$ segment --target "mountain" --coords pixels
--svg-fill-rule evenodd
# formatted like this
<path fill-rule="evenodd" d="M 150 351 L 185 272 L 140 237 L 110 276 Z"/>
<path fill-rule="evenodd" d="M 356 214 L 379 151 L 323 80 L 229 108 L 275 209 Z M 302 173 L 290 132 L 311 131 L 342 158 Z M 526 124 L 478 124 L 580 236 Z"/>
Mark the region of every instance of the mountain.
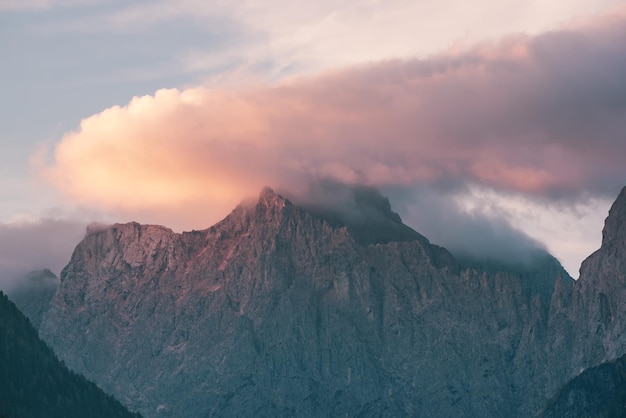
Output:
<path fill-rule="evenodd" d="M 309 197 L 299 206 L 311 215 L 325 221 L 333 227 L 345 227 L 356 242 L 362 245 L 377 244 L 385 244 L 393 241 L 400 242 L 420 241 L 424 243 L 429 243 L 426 238 L 403 223 L 399 215 L 392 211 L 388 198 L 382 196 L 378 190 L 370 187 L 357 185 L 351 186 L 329 181 L 325 181 L 320 184 L 309 189 Z"/>
<path fill-rule="evenodd" d="M 561 374 L 547 374 L 548 386 L 555 390 L 584 370 L 604 362 L 611 361 L 626 353 L 626 313 L 623 308 L 626 303 L 626 186 L 621 192 L 609 211 L 602 234 L 603 238 L 601 247 L 583 262 L 580 269 L 580 277 L 572 287 L 556 286 L 552 300 L 548 327 L 550 331 L 546 345 L 542 351 L 548 353 L 560 353 L 549 358 L 551 367 L 560 370 Z"/>
<path fill-rule="evenodd" d="M 549 403 L 542 415 L 545 418 L 579 417 L 618 418 L 626 416 L 626 354 L 616 360 L 604 363 L 586 370 L 566 384 Z"/>
<path fill-rule="evenodd" d="M 42 316 L 48 310 L 48 306 L 56 291 L 59 281 L 56 275 L 48 269 L 44 269 L 31 272 L 18 279 L 15 284 L 8 293 L 11 300 L 15 303 L 22 313 L 28 317 L 35 328 L 39 328 Z"/>
<path fill-rule="evenodd" d="M 544 303 L 549 306 L 554 290 L 555 282 L 555 278 L 566 278 L 562 283 L 569 288 L 574 282 L 557 259 L 543 249 L 536 249 L 531 253 L 524 257 L 530 259 L 519 262 L 501 261 L 494 259 L 475 259 L 464 257 L 457 258 L 459 265 L 461 269 L 472 269 L 490 274 L 496 274 L 503 272 L 514 275 L 519 278 L 524 294 L 528 297 L 539 295 Z"/>
<path fill-rule="evenodd" d="M 573 281 L 553 258 L 539 258 L 531 269 L 504 271 L 461 265 L 446 251 L 404 225 L 379 195 L 357 191 L 360 216 L 297 205 L 266 188 L 255 204 L 238 206 L 228 217 L 209 229 L 178 234 L 164 227 L 131 223 L 90 230 L 61 274 L 61 282 L 40 327 L 40 333 L 71 368 L 98 382 L 103 388 L 146 416 L 377 416 L 519 416 L 541 409 L 546 395 L 527 397 L 535 376 L 545 373 L 545 363 L 537 358 L 536 346 L 545 344 L 551 299 L 543 296 L 543 288 L 571 288 Z"/>
<path fill-rule="evenodd" d="M 59 361 L 47 345 L 37 337 L 37 332 L 29 321 L 8 298 L 4 293 L 0 292 L 0 416 L 5 417 L 33 418 L 48 417 L 52 418 L 91 417 L 139 417 L 139 414 L 131 414 L 117 401 L 103 392 L 93 383 L 67 369 L 65 365 Z"/>

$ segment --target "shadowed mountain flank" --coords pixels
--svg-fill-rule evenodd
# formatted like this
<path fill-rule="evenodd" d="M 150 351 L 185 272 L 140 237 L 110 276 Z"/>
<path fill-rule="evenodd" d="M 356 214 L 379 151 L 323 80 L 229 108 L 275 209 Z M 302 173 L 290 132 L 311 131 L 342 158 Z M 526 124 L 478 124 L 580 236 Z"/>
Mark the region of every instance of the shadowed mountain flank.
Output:
<path fill-rule="evenodd" d="M 4 293 L 0 293 L 0 416 L 29 418 L 48 417 L 52 418 L 115 417 L 139 418 L 139 414 L 131 414 L 115 399 L 101 391 L 95 384 L 72 372 L 57 358 L 50 348 L 37 336 L 37 331 L 28 320 L 7 297 Z"/>
<path fill-rule="evenodd" d="M 293 198 L 304 210 L 335 227 L 346 227 L 355 240 L 362 245 L 377 244 L 384 244 L 394 241 L 398 242 L 421 241 L 425 243 L 429 242 L 425 237 L 404 224 L 398 214 L 392 211 L 389 199 L 380 194 L 378 190 L 372 187 L 357 185 L 350 186 L 330 181 L 323 181 L 310 185 L 306 196 L 297 196 Z"/>
<path fill-rule="evenodd" d="M 541 416 L 545 418 L 578 417 L 618 418 L 626 416 L 626 355 L 613 361 L 602 364 L 586 370 L 563 386 L 549 403 Z"/>
<path fill-rule="evenodd" d="M 35 328 L 39 328 L 42 316 L 48 309 L 49 303 L 53 297 L 59 283 L 58 277 L 47 268 L 42 270 L 34 271 L 17 279 L 14 285 L 8 294 L 12 301 L 17 305 L 21 312 L 28 317 Z"/>

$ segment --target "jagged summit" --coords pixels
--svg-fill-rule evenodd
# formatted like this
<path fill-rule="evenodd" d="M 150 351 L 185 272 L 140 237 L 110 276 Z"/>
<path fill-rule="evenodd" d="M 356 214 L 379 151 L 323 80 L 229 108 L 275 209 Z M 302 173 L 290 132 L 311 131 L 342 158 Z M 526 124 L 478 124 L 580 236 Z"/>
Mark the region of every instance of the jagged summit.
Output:
<path fill-rule="evenodd" d="M 163 227 L 136 224 L 114 225 L 85 237 L 74 252 L 42 322 L 39 332 L 69 366 L 93 379 L 147 417 L 206 416 L 535 416 L 548 396 L 578 369 L 621 350 L 622 326 L 620 287 L 603 290 L 589 279 L 590 292 L 577 292 L 582 287 L 558 279 L 553 297 L 540 297 L 553 289 L 562 269 L 555 259 L 546 257 L 539 271 L 517 271 L 507 266 L 461 266 L 445 251 L 403 224 L 386 199 L 373 189 L 335 185 L 325 186 L 288 199 L 265 187 L 254 204 L 241 204 L 219 223 L 207 229 L 178 234 Z M 610 257 L 599 264 L 605 271 L 601 283 L 615 283 L 615 259 Z M 548 374 L 545 364 L 559 364 Z M 590 342 L 598 345 L 574 351 Z M 598 266 L 588 274 L 598 276 Z M 606 339 L 593 337 L 599 331 Z"/>
<path fill-rule="evenodd" d="M 598 280 L 602 275 L 592 275 L 587 272 L 590 270 L 599 270 L 604 271 L 608 265 L 608 271 L 612 271 L 612 266 L 616 265 L 619 266 L 617 277 L 626 282 L 626 191 L 626 187 L 624 187 L 611 207 L 602 232 L 602 243 L 600 248 L 583 261 L 580 270 L 581 277 L 585 276 L 590 280 Z M 605 284 L 610 286 L 613 280 L 608 280 Z"/>
<path fill-rule="evenodd" d="M 259 202 L 270 202 L 275 201 L 280 199 L 284 200 L 284 198 L 276 193 L 275 192 L 270 186 L 265 186 L 261 191 L 259 195 Z"/>
<path fill-rule="evenodd" d="M 357 244 L 365 246 L 372 244 L 387 244 L 391 242 L 403 242 L 418 241 L 427 247 L 431 246 L 426 238 L 403 223 L 399 215 L 391 210 L 389 200 L 374 189 L 360 186 L 350 188 L 343 186 L 332 191 L 332 198 L 327 194 L 323 195 L 316 193 L 295 199 L 296 204 L 267 185 L 260 192 L 256 201 L 250 201 L 240 204 L 220 222 L 203 230 L 188 232 L 183 232 L 182 236 L 219 233 L 220 238 L 242 236 L 255 230 L 269 236 L 279 233 L 281 225 L 302 223 L 311 228 L 316 228 L 310 221 L 321 222 L 336 230 L 344 228 Z M 129 248 L 124 255 L 124 259 L 133 259 L 135 263 L 140 263 L 147 255 L 157 251 L 158 247 L 177 240 L 181 235 L 164 226 L 143 224 L 132 221 L 127 223 L 103 224 L 90 224 L 87 228 L 86 238 L 103 240 L 110 247 L 116 240 L 125 248 Z M 432 245 L 441 262 L 451 262 L 452 256 L 444 249 Z"/>
<path fill-rule="evenodd" d="M 252 226 L 265 227 L 283 222 L 298 222 L 307 217 L 324 222 L 335 229 L 345 228 L 357 243 L 364 246 L 372 244 L 386 244 L 392 242 L 403 242 L 418 241 L 428 246 L 429 240 L 403 223 L 399 215 L 392 211 L 389 200 L 373 188 L 362 186 L 348 186 L 341 184 L 327 184 L 322 187 L 311 188 L 306 194 L 292 195 L 284 195 L 267 186 L 262 189 L 256 201 L 249 201 L 238 206 L 222 221 L 207 230 L 235 229 L 243 233 Z"/>
<path fill-rule="evenodd" d="M 602 246 L 618 247 L 626 251 L 626 187 L 624 187 L 613 204 L 606 219 L 603 231 L 603 239 Z"/>
<path fill-rule="evenodd" d="M 266 209 L 270 209 L 278 214 L 283 207 L 292 205 L 292 203 L 287 199 L 280 194 L 276 193 L 271 187 L 267 186 L 262 189 L 260 193 L 257 201 L 255 207 L 258 208 L 262 207 Z"/>
<path fill-rule="evenodd" d="M 346 227 L 356 241 L 362 245 L 379 244 L 385 244 L 391 242 L 402 242 L 419 241 L 425 244 L 430 244 L 425 237 L 403 223 L 399 215 L 393 211 L 388 198 L 384 196 L 375 188 L 361 185 L 348 185 L 326 181 L 311 186 L 306 196 L 300 196 L 293 199 L 303 208 L 310 213 L 336 227 Z"/>

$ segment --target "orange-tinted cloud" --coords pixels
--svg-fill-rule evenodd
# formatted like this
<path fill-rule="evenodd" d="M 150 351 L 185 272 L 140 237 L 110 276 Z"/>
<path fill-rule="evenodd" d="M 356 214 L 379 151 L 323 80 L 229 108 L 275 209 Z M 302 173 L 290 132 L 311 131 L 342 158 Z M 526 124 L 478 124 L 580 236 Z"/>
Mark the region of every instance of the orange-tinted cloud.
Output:
<path fill-rule="evenodd" d="M 66 195 L 83 204 L 135 213 L 186 213 L 180 227 L 206 226 L 224 214 L 244 196 L 257 193 L 264 184 L 293 190 L 304 187 L 311 179 L 324 178 L 382 186 L 430 184 L 471 184 L 541 196 L 575 196 L 581 193 L 614 193 L 626 180 L 626 82 L 626 18 L 602 19 L 602 25 L 588 25 L 532 37 L 517 36 L 495 43 L 420 60 L 384 62 L 275 84 L 241 89 L 198 88 L 159 90 L 154 95 L 135 98 L 124 107 L 113 107 L 82 121 L 79 130 L 65 135 L 55 149 L 53 162 L 42 171 Z"/>

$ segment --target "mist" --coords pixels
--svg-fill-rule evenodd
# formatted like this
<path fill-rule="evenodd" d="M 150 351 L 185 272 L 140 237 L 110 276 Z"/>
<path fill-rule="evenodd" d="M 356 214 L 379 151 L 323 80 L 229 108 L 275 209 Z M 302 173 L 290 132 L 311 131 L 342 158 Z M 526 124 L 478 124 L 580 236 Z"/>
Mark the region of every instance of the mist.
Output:
<path fill-rule="evenodd" d="M 347 184 L 328 179 L 323 179 L 311 183 L 300 191 L 284 193 L 291 200 L 310 211 L 335 224 L 346 225 L 359 235 L 365 229 L 378 230 L 370 233 L 382 238 L 378 241 L 427 239 L 432 243 L 445 247 L 457 258 L 479 261 L 496 261 L 515 264 L 530 263 L 539 252 L 546 253 L 545 246 L 511 225 L 504 212 L 490 212 L 480 209 L 467 210 L 458 202 L 458 195 L 463 193 L 461 185 L 450 185 L 442 187 L 426 186 L 406 188 L 400 187 L 382 189 L 357 183 Z M 408 233 L 406 229 L 396 227 L 402 222 L 414 229 L 417 234 Z"/>
<path fill-rule="evenodd" d="M 433 243 L 447 248 L 455 257 L 483 261 L 494 260 L 507 263 L 530 263 L 537 253 L 547 251 L 544 245 L 511 225 L 504 212 L 488 213 L 483 208 L 468 210 L 459 203 L 458 196 L 460 192 L 423 186 L 406 189 L 389 189 L 392 202 L 396 203 L 405 223 L 424 235 Z"/>
<path fill-rule="evenodd" d="M 32 222 L 12 224 L 0 224 L 0 290 L 10 291 L 19 279 L 31 271 L 49 268 L 57 277 L 69 261 L 74 248 L 85 235 L 86 223 L 80 221 L 47 219 L 36 222 Z"/>

